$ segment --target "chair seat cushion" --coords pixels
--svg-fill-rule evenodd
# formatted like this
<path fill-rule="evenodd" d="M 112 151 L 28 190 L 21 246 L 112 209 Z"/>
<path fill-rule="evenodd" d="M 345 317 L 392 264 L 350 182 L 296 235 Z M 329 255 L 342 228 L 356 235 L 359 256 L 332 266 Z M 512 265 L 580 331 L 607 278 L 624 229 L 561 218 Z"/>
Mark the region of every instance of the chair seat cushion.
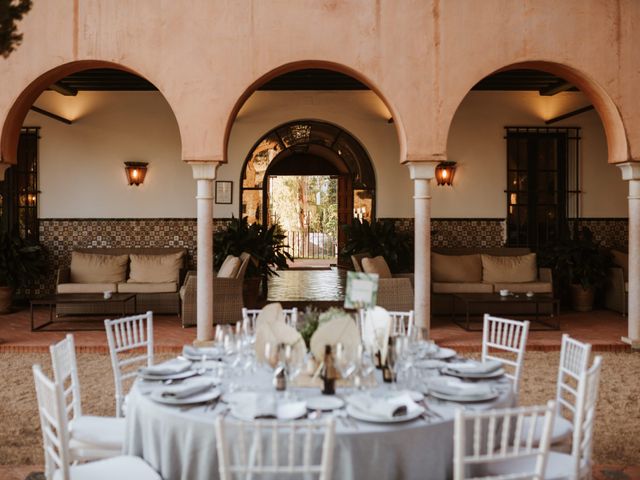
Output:
<path fill-rule="evenodd" d="M 552 293 L 552 284 L 549 282 L 526 282 L 524 283 L 494 283 L 494 291 L 499 292 L 500 290 L 505 289 L 515 293 L 525 293 L 530 291 L 536 293 Z"/>
<path fill-rule="evenodd" d="M 551 444 L 556 444 L 564 441 L 573 433 L 573 425 L 571 421 L 557 414 L 554 421 L 551 439 Z M 534 441 L 534 445 L 538 445 L 542 432 L 544 417 L 539 417 L 536 422 L 533 441 Z M 522 432 L 529 432 L 530 417 L 526 417 L 523 422 Z"/>
<path fill-rule="evenodd" d="M 167 282 L 163 283 L 120 283 L 117 287 L 119 293 L 168 293 L 177 292 L 177 286 L 176 282 Z"/>
<path fill-rule="evenodd" d="M 104 417 L 84 415 L 74 419 L 70 422 L 69 427 L 71 434 L 71 438 L 79 442 L 104 448 L 115 449 L 122 449 L 125 436 L 125 418 Z"/>
<path fill-rule="evenodd" d="M 529 472 L 533 472 L 535 461 L 535 456 L 527 458 L 508 460 L 492 464 L 484 465 L 477 469 L 480 471 L 473 473 L 487 476 L 504 475 L 518 473 Z M 571 480 L 572 459 L 571 455 L 563 453 L 550 452 L 548 456 L 544 479 L 549 480 Z"/>
<path fill-rule="evenodd" d="M 162 480 L 159 474 L 154 471 L 145 461 L 138 457 L 130 456 L 120 456 L 83 464 L 70 466 L 70 476 L 71 480 L 122 480 L 128 479 L 143 480 Z M 62 471 L 58 470 L 53 474 L 53 480 L 63 480 Z"/>
<path fill-rule="evenodd" d="M 102 293 L 106 291 L 116 292 L 117 288 L 117 283 L 63 283 L 57 285 L 57 293 L 62 294 L 92 293 Z"/>
<path fill-rule="evenodd" d="M 477 282 L 451 283 L 445 282 L 434 282 L 432 285 L 432 289 L 433 293 L 441 293 L 445 294 L 456 293 L 493 293 L 493 285 L 485 283 Z"/>

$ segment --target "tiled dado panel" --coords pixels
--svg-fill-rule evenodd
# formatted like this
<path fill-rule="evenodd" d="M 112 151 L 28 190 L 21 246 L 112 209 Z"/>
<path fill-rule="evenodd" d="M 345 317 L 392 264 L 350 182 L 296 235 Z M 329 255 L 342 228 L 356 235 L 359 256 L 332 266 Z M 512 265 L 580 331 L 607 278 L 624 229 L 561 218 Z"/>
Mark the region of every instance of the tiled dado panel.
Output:
<path fill-rule="evenodd" d="M 193 269 L 196 262 L 197 225 L 196 219 L 182 219 L 160 218 L 158 219 L 41 219 L 39 229 L 41 242 L 48 251 L 50 258 L 49 276 L 38 284 L 21 292 L 26 296 L 32 296 L 53 293 L 55 285 L 55 275 L 59 267 L 69 265 L 72 248 L 111 247 L 117 248 L 138 247 L 185 247 L 188 251 L 187 265 Z M 214 230 L 222 229 L 229 220 L 223 219 L 214 219 Z"/>
<path fill-rule="evenodd" d="M 439 248 L 448 247 L 453 248 L 476 247 L 498 247 L 504 244 L 505 232 L 505 221 L 501 219 L 431 219 L 432 235 L 432 246 Z M 397 231 L 413 234 L 414 228 L 414 218 L 390 218 L 395 224 Z"/>
<path fill-rule="evenodd" d="M 616 248 L 624 251 L 628 250 L 628 218 L 586 218 L 578 220 L 580 226 L 587 227 L 593 232 L 595 240 L 601 243 L 608 248 Z M 576 221 L 572 219 L 572 223 Z"/>

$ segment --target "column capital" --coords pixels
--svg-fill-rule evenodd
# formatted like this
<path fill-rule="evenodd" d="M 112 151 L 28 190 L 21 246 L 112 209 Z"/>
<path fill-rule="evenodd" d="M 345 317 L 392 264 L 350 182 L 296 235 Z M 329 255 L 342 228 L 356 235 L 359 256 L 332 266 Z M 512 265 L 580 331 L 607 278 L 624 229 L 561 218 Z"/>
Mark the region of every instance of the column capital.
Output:
<path fill-rule="evenodd" d="M 216 173 L 217 169 L 222 162 L 210 161 L 197 161 L 186 161 L 192 168 L 193 178 L 197 180 L 214 180 L 216 177 Z"/>
<path fill-rule="evenodd" d="M 423 161 L 410 161 L 405 164 L 409 168 L 411 180 L 429 180 L 435 178 L 435 174 L 436 168 L 441 162 L 440 160 L 436 161 L 432 160 L 427 160 Z"/>
<path fill-rule="evenodd" d="M 622 175 L 623 180 L 627 181 L 636 180 L 640 180 L 640 162 L 632 161 L 617 164 L 615 165 L 621 169 Z"/>

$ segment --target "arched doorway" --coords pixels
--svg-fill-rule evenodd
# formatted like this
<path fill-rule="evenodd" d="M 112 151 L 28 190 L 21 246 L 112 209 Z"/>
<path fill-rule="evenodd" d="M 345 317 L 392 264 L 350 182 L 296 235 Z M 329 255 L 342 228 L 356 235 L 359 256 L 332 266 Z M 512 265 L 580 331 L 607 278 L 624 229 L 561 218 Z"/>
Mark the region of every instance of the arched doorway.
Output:
<path fill-rule="evenodd" d="M 340 225 L 349 224 L 354 216 L 371 221 L 375 216 L 375 175 L 371 160 L 361 143 L 344 129 L 330 123 L 313 120 L 297 120 L 277 127 L 267 133 L 256 142 L 247 156 L 241 172 L 240 215 L 248 217 L 250 222 L 273 223 L 282 215 L 273 196 L 278 194 L 275 184 L 281 177 L 296 178 L 300 195 L 293 199 L 299 219 L 297 227 L 289 226 L 287 234 L 294 258 L 313 258 L 337 259 L 337 253 L 346 241 Z M 323 197 L 335 207 L 335 222 L 325 222 L 325 226 L 331 225 L 331 231 L 317 231 L 319 225 L 312 226 L 309 215 L 322 210 L 318 207 L 332 207 L 321 202 Z M 317 198 L 312 198 L 313 208 L 307 203 L 309 181 L 312 177 L 315 186 L 312 192 Z"/>

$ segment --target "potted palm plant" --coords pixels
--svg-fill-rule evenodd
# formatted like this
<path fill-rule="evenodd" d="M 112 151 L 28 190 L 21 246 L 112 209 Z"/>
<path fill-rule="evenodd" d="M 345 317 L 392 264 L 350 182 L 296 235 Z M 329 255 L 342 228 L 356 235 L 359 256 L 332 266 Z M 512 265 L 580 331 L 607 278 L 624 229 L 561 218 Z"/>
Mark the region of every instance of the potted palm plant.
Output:
<path fill-rule="evenodd" d="M 217 232 L 214 237 L 214 266 L 218 270 L 228 255 L 238 256 L 244 252 L 251 254 L 251 260 L 247 269 L 244 282 L 245 290 L 245 304 L 255 306 L 262 286 L 263 297 L 266 292 L 267 278 L 277 274 L 277 269 L 288 269 L 288 260 L 293 261 L 292 257 L 287 250 L 288 246 L 284 242 L 285 236 L 277 224 L 267 226 L 256 223 L 249 224 L 246 216 L 240 219 L 232 218 L 226 228 Z"/>
<path fill-rule="evenodd" d="M 41 246 L 25 241 L 18 235 L 9 231 L 0 231 L 0 313 L 10 313 L 15 289 L 25 286 L 29 281 L 34 279 L 46 271 L 47 262 L 44 250 Z"/>
<path fill-rule="evenodd" d="M 606 282 L 608 269 L 611 265 L 611 258 L 609 253 L 603 246 L 596 242 L 590 229 L 585 227 L 581 228 L 576 227 L 571 235 L 566 235 L 565 239 L 544 250 L 541 256 L 541 265 L 551 267 L 554 272 L 554 278 L 558 281 L 560 289 L 568 290 L 573 310 L 584 312 L 592 310 L 596 293 Z"/>

